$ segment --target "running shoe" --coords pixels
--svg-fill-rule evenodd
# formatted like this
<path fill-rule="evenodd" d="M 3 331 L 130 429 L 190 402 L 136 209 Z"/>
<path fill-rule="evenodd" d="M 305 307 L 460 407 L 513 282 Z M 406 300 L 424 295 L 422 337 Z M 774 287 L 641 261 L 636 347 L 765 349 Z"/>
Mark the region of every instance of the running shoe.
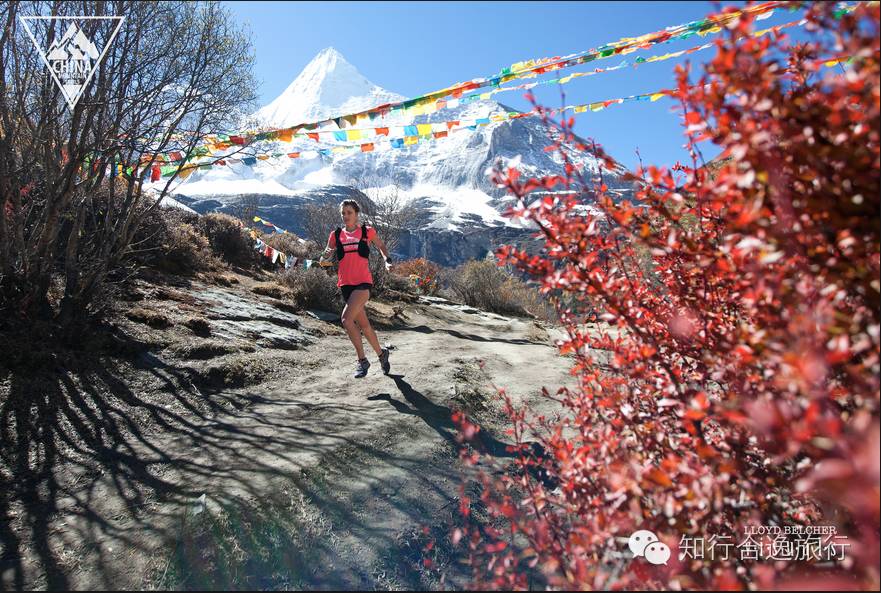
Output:
<path fill-rule="evenodd" d="M 390 370 L 389 355 L 389 351 L 387 348 L 383 348 L 378 358 L 382 368 L 384 374 L 388 374 Z"/>
<path fill-rule="evenodd" d="M 367 373 L 370 366 L 370 362 L 366 359 L 360 359 L 357 364 L 357 369 L 354 375 L 354 378 L 363 378 Z"/>

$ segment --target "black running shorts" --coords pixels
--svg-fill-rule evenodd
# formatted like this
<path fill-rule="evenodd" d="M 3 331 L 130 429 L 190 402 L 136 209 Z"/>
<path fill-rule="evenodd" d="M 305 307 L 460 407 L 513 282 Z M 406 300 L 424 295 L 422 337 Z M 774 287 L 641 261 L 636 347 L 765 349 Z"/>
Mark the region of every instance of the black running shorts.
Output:
<path fill-rule="evenodd" d="M 349 298 L 354 290 L 368 289 L 367 290 L 372 288 L 372 283 L 362 283 L 355 285 L 344 285 L 340 286 L 341 293 L 345 302 L 348 302 Z"/>

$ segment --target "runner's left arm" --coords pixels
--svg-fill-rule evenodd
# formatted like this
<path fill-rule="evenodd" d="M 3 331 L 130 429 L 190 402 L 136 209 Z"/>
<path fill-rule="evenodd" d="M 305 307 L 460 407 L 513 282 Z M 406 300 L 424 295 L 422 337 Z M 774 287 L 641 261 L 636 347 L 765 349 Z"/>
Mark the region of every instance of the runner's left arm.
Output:
<path fill-rule="evenodd" d="M 377 233 L 374 237 L 372 241 L 376 246 L 379 250 L 383 256 L 388 267 L 391 263 L 391 258 L 386 246 Z"/>

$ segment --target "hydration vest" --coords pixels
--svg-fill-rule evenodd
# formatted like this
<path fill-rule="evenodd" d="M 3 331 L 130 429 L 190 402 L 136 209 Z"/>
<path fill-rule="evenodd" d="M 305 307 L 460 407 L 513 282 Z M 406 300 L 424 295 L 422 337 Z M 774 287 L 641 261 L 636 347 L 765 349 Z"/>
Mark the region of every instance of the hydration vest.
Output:
<path fill-rule="evenodd" d="M 370 251 L 367 239 L 367 231 L 366 224 L 361 224 L 361 237 L 357 244 L 358 245 L 357 254 L 364 258 L 369 258 Z M 336 252 L 338 261 L 342 260 L 346 253 L 343 245 L 341 241 L 341 236 L 342 228 L 338 226 L 335 231 L 335 238 Z M 355 243 L 348 243 L 345 245 L 350 245 Z"/>

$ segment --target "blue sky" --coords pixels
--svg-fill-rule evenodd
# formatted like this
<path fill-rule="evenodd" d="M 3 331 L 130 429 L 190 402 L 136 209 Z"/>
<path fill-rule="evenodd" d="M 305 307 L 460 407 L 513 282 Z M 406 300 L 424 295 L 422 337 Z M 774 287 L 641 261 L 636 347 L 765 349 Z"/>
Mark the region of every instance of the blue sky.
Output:
<path fill-rule="evenodd" d="M 705 17 L 719 7 L 711 2 L 227 2 L 233 14 L 250 28 L 256 54 L 255 75 L 260 82 L 258 103 L 263 106 L 282 92 L 319 50 L 332 45 L 369 80 L 389 90 L 411 97 L 443 88 L 451 84 L 497 73 L 501 68 L 522 60 L 563 55 L 591 49 L 626 36 L 637 36 Z M 593 138 L 623 164 L 633 167 L 638 163 L 634 150 L 638 147 L 645 163 L 670 166 L 678 159 L 686 160 L 682 130 L 669 98 L 653 102 L 626 103 L 576 117 L 576 133 Z M 580 78 L 564 86 L 568 105 L 608 99 L 674 87 L 674 65 L 685 61 L 686 57 Z M 671 52 L 701 44 L 712 36 L 666 43 L 630 54 L 627 60 Z M 521 111 L 530 108 L 521 91 L 496 94 L 494 99 Z M 548 106 L 560 106 L 559 86 L 536 87 L 538 100 Z M 761 24 L 768 26 L 796 20 L 798 15 L 779 10 Z M 686 56 L 695 64 L 713 57 L 713 48 Z M 621 59 L 611 58 L 594 63 L 596 68 L 616 65 Z M 702 146 L 708 158 L 717 153 L 709 146 Z M 568 73 L 590 69 L 585 65 L 564 71 Z"/>

